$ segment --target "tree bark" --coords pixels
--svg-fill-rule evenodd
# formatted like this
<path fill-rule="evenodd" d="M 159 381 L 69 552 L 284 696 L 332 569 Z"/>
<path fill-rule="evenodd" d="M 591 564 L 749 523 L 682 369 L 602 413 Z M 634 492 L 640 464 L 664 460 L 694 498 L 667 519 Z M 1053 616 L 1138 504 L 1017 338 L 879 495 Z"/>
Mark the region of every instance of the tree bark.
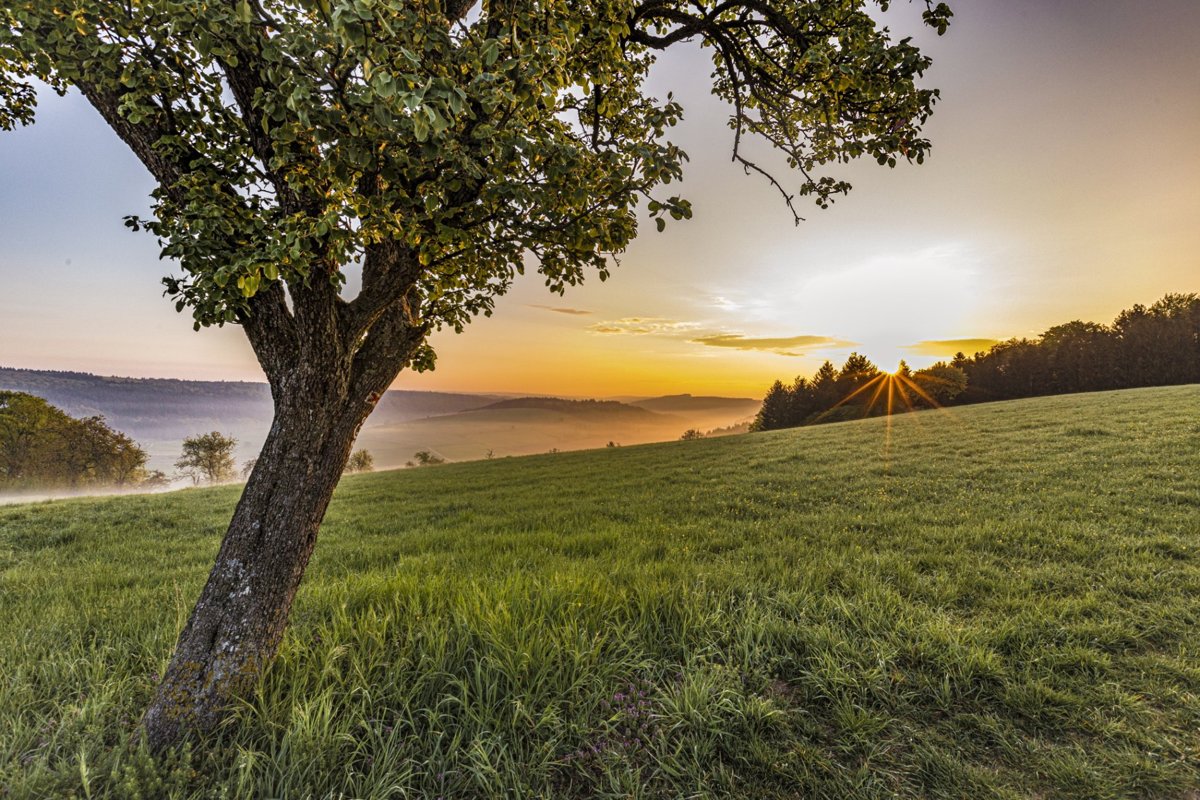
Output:
<path fill-rule="evenodd" d="M 142 720 L 142 736 L 152 750 L 161 751 L 196 733 L 211 731 L 223 717 L 232 699 L 247 691 L 276 654 L 297 589 L 316 542 L 319 526 L 352 448 L 357 431 L 400 367 L 367 386 L 349 380 L 352 371 L 327 365 L 324 369 L 306 369 L 307 375 L 290 375 L 285 388 L 272 385 L 276 408 L 272 427 L 238 504 L 205 587 L 177 643 L 175 653 Z"/>

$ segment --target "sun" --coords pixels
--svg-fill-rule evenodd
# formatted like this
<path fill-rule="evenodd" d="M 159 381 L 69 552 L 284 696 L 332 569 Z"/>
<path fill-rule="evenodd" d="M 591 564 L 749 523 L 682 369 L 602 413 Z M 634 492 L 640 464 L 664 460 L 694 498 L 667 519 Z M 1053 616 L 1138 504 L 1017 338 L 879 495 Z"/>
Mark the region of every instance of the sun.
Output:
<path fill-rule="evenodd" d="M 987 303 L 987 287 L 981 277 L 986 259 L 972 243 L 946 242 L 900 253 L 881 243 L 858 261 L 796 274 L 793 264 L 780 264 L 778 279 L 780 291 L 773 294 L 763 315 L 778 328 L 793 326 L 801 319 L 805 330 L 833 337 L 840 341 L 853 343 L 852 349 L 869 355 L 882 367 L 893 371 L 905 359 L 919 367 L 930 366 L 936 359 L 914 349 L 922 341 L 960 337 L 971 330 L 980 311 Z"/>
<path fill-rule="evenodd" d="M 877 408 L 886 416 L 917 410 L 917 400 L 935 409 L 942 408 L 941 404 L 916 380 L 900 369 L 894 372 L 881 372 L 861 386 L 853 391 L 825 412 L 823 416 L 857 398 L 865 398 L 863 416 L 878 416 Z"/>

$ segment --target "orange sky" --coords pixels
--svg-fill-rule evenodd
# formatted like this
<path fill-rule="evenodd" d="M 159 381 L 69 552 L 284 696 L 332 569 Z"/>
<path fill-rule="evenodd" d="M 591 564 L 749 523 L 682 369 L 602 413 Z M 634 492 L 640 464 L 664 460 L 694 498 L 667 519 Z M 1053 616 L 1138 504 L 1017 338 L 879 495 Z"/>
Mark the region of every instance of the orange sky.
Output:
<path fill-rule="evenodd" d="M 610 278 L 553 297 L 532 274 L 462 335 L 438 334 L 439 367 L 433 374 L 400 376 L 401 388 L 607 396 L 677 393 L 759 396 L 773 379 L 811 373 L 825 357 L 839 362 L 855 348 L 890 370 L 901 357 L 918 367 L 982 340 L 1034 335 L 1054 324 L 1077 318 L 1105 322 L 1135 302 L 1150 303 L 1168 291 L 1200 291 L 1200 52 L 1191 37 L 1200 26 L 1200 4 L 1193 0 L 1069 2 L 961 0 L 947 37 L 917 36 L 936 60 L 928 80 L 944 92 L 928 130 L 935 152 L 924 167 L 855 165 L 847 171 L 856 189 L 825 212 L 813 207 L 797 228 L 771 188 L 730 165 L 723 109 L 706 95 L 704 56 L 693 52 L 664 57 L 654 78 L 656 93 L 673 88 L 688 114 L 673 138 L 692 156 L 682 192 L 694 202 L 695 218 L 658 234 L 648 225 Z M 262 378 L 237 328 L 195 332 L 162 296 L 158 278 L 167 272 L 151 236 L 130 234 L 120 225 L 123 214 L 144 213 L 151 184 L 144 171 L 80 99 L 47 97 L 34 128 L 0 134 L 0 365 L 83 370 L 105 374 L 258 380 Z M 902 7 L 888 16 L 897 32 L 912 33 L 912 8 Z"/>

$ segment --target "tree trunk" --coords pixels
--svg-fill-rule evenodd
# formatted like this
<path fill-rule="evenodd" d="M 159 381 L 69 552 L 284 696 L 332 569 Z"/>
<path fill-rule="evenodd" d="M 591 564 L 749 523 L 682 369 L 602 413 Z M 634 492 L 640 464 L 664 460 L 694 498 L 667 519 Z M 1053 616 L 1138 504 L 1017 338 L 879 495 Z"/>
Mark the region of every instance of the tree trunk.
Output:
<path fill-rule="evenodd" d="M 289 391 L 273 386 L 275 413 L 272 427 L 239 502 L 204 589 L 178 641 L 172 660 L 142 721 L 143 735 L 151 750 L 160 751 L 193 734 L 212 730 L 223 716 L 231 700 L 253 686 L 258 675 L 272 661 L 281 640 L 295 594 L 314 547 L 319 527 L 351 450 L 358 428 L 372 409 L 378 392 L 356 398 L 336 368 L 322 374 L 312 371 L 308 380 L 291 379 Z"/>

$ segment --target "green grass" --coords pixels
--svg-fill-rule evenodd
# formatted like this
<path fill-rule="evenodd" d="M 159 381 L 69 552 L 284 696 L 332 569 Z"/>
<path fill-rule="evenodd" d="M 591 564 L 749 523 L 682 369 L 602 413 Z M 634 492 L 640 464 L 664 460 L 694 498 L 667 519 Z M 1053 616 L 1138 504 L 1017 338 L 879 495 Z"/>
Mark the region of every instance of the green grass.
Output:
<path fill-rule="evenodd" d="M 339 489 L 303 586 L 280 658 L 220 739 L 155 762 L 128 742 L 205 574 L 237 494 L 236 488 L 0 507 L 0 797 L 322 797 L 1196 798 L 1200 780 L 1200 388 L 1177 387 L 1019 401 L 903 416 L 883 419 L 719 439 L 479 462 L 348 478 Z"/>

